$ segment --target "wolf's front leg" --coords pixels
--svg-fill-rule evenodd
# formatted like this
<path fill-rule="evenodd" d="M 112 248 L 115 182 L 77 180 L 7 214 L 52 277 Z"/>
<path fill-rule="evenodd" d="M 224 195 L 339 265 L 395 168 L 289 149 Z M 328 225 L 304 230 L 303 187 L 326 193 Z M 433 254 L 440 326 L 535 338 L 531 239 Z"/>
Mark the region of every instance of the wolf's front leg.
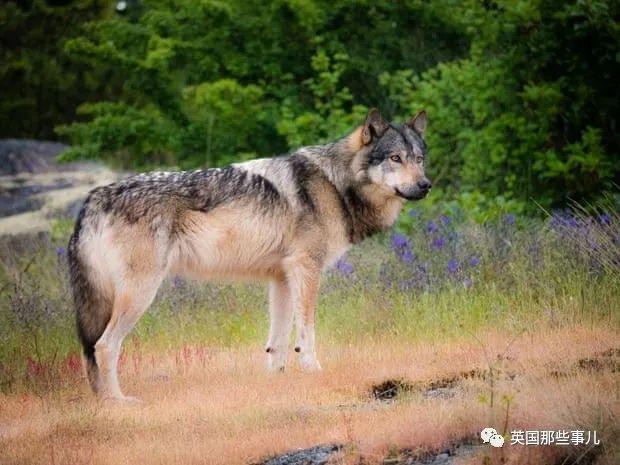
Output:
<path fill-rule="evenodd" d="M 293 317 L 293 311 L 288 282 L 283 278 L 274 280 L 270 283 L 269 290 L 270 327 L 269 338 L 266 349 L 268 356 L 268 369 L 272 371 L 283 371 L 286 365 L 287 355 L 292 327 Z"/>
<path fill-rule="evenodd" d="M 316 306 L 320 275 L 320 268 L 313 266 L 299 266 L 290 272 L 289 279 L 296 324 L 296 338 L 295 351 L 299 353 L 299 361 L 301 368 L 307 371 L 319 371 L 321 368 L 316 356 L 315 339 L 315 330 Z"/>

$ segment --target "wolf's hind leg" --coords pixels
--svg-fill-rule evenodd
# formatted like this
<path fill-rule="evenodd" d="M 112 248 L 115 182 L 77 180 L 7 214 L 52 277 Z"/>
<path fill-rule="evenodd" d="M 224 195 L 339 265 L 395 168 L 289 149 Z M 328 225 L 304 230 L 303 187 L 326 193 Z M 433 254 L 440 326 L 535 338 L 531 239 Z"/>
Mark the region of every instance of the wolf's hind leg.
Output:
<path fill-rule="evenodd" d="M 103 387 L 100 393 L 100 397 L 120 400 L 130 400 L 123 396 L 119 383 L 117 369 L 121 346 L 124 339 L 133 328 L 141 316 L 150 305 L 155 296 L 161 282 L 160 278 L 152 277 L 151 279 L 138 282 L 126 282 L 116 295 L 113 307 L 112 315 L 104 332 L 95 345 L 95 353 L 97 364 L 100 368 Z"/>
<path fill-rule="evenodd" d="M 286 365 L 287 355 L 293 319 L 293 311 L 288 283 L 283 278 L 272 281 L 269 286 L 270 331 L 267 345 L 268 361 L 268 369 L 272 371 L 283 371 Z"/>

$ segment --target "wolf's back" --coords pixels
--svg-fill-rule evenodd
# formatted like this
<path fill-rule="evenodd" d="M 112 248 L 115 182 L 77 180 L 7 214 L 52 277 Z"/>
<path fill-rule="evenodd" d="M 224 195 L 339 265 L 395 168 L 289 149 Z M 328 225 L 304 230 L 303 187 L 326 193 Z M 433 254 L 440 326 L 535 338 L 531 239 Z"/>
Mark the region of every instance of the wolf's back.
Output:
<path fill-rule="evenodd" d="M 92 280 L 93 275 L 90 271 L 84 255 L 83 246 L 83 238 L 84 230 L 91 226 L 87 223 L 94 221 L 97 214 L 96 207 L 91 202 L 93 193 L 91 193 L 82 207 L 76 221 L 75 228 L 68 245 L 68 258 L 70 278 L 70 283 L 76 314 L 77 333 L 83 349 L 86 371 L 92 390 L 97 391 L 99 387 L 99 370 L 95 357 L 95 344 L 103 333 L 111 315 L 112 300 L 111 296 L 104 296 L 100 290 L 101 286 L 97 286 Z"/>

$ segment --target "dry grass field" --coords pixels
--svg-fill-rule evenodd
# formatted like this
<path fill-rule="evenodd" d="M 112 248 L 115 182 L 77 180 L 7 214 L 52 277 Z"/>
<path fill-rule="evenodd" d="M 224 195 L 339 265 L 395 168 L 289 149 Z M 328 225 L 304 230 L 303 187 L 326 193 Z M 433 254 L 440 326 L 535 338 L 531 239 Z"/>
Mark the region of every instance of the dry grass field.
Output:
<path fill-rule="evenodd" d="M 38 395 L 26 393 L 0 396 L 0 463 L 5 464 L 253 464 L 277 453 L 322 444 L 341 444 L 345 447 L 332 457 L 333 463 L 395 463 L 408 453 L 440 450 L 463 441 L 481 445 L 478 435 L 482 427 L 494 426 L 498 431 L 560 429 L 597 430 L 602 443 L 593 451 L 601 464 L 619 463 L 618 444 L 620 333 L 601 327 L 572 327 L 555 328 L 543 327 L 516 335 L 492 330 L 444 343 L 415 343 L 383 339 L 348 345 L 323 344 L 320 351 L 325 369 L 317 374 L 300 373 L 294 366 L 283 374 L 267 374 L 263 367 L 263 353 L 256 348 L 222 349 L 188 346 L 171 353 L 142 353 L 134 348 L 124 357 L 122 380 L 128 392 L 144 399 L 140 405 L 122 405 L 94 400 L 79 373 L 61 389 Z M 512 463 L 521 465 L 547 463 L 586 463 L 578 460 L 586 448 L 509 445 L 508 441 L 502 449 L 480 446 L 454 463 Z M 387 380 L 400 380 L 405 387 L 390 401 L 376 399 L 371 388 Z"/>

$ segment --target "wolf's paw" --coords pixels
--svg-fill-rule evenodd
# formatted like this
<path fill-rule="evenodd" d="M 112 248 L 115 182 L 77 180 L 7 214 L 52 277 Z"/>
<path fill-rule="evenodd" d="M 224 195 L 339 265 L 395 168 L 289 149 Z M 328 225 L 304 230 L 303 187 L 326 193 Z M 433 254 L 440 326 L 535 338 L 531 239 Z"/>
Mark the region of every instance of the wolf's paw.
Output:
<path fill-rule="evenodd" d="M 271 373 L 284 373 L 285 371 L 285 366 L 280 366 L 274 367 L 268 366 L 267 370 Z"/>
<path fill-rule="evenodd" d="M 267 361 L 267 371 L 271 373 L 281 373 L 285 371 L 285 363 L 281 361 L 273 360 L 272 361 L 271 359 Z"/>
<path fill-rule="evenodd" d="M 285 365 L 283 364 L 274 364 L 268 363 L 267 366 L 267 371 L 271 373 L 283 373 L 285 370 Z"/>
<path fill-rule="evenodd" d="M 116 404 L 118 405 L 137 406 L 145 404 L 141 399 L 131 396 L 118 395 L 114 396 L 106 396 L 101 399 L 105 402 Z"/>
<path fill-rule="evenodd" d="M 268 347 L 267 352 L 267 370 L 270 372 L 277 373 L 284 372 L 286 363 L 286 348 L 280 347 L 274 348 Z"/>
<path fill-rule="evenodd" d="M 137 397 L 131 396 L 123 396 L 120 400 L 121 403 L 129 405 L 144 405 L 145 403 L 143 400 Z"/>
<path fill-rule="evenodd" d="M 306 357 L 302 356 L 299 361 L 300 367 L 303 371 L 308 372 L 317 372 L 322 370 L 321 365 L 315 357 Z"/>

